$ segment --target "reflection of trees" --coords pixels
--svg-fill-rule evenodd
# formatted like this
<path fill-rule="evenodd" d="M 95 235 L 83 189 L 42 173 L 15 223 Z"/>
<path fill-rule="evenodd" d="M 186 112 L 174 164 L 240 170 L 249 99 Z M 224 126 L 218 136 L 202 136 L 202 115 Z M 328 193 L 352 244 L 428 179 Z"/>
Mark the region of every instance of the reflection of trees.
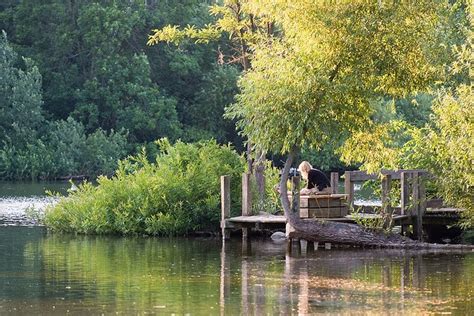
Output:
<path fill-rule="evenodd" d="M 46 232 L 45 229 L 36 227 L 32 229 L 25 227 L 5 226 L 7 227 L 0 227 L 0 301 L 12 298 L 18 299 L 25 298 L 33 299 L 43 297 L 44 290 L 43 285 L 39 280 L 39 274 L 42 269 L 42 261 L 36 256 L 37 250 L 33 242 L 44 237 Z M 29 294 L 33 288 L 34 294 Z M 31 278 L 28 283 L 27 278 Z"/>
<path fill-rule="evenodd" d="M 242 267 L 242 277 L 248 274 L 252 275 L 253 270 L 259 271 L 260 275 L 256 280 L 242 281 L 243 289 L 241 294 L 248 293 L 246 298 L 242 297 L 242 310 L 247 314 L 278 313 L 286 315 L 296 314 L 305 315 L 314 313 L 341 312 L 369 312 L 374 313 L 390 311 L 418 313 L 448 310 L 452 307 L 464 311 L 469 311 L 474 307 L 471 302 L 472 291 L 469 286 L 474 279 L 474 274 L 468 272 L 474 270 L 474 256 L 453 253 L 443 254 L 419 251 L 415 252 L 378 250 L 358 251 L 344 250 L 346 251 L 318 251 L 310 255 L 293 257 L 288 255 L 284 258 L 284 272 L 273 275 L 267 271 L 253 267 L 254 262 L 247 261 Z M 265 310 L 258 310 L 258 300 L 253 298 L 255 295 L 267 298 Z M 268 284 L 264 287 L 257 286 L 261 279 L 264 274 Z M 273 294 L 276 286 L 278 292 Z M 465 264 L 459 264 L 462 259 Z M 457 303 L 457 298 L 463 298 Z M 466 271 L 468 276 L 466 281 Z"/>
<path fill-rule="evenodd" d="M 43 285 L 25 293 L 30 297 L 38 297 L 37 306 L 47 314 L 53 304 L 59 314 L 69 308 L 73 312 L 86 310 L 93 314 L 120 311 L 127 314 L 147 312 L 154 313 L 244 315 L 335 313 L 400 311 L 407 313 L 437 311 L 451 305 L 457 307 L 460 313 L 473 309 L 471 284 L 474 280 L 474 255 L 461 253 L 437 254 L 432 253 L 382 250 L 321 250 L 301 255 L 285 255 L 285 245 L 254 242 L 251 248 L 244 244 L 244 252 L 233 242 L 221 245 L 220 241 L 176 239 L 90 237 L 61 235 L 52 235 L 45 238 L 28 239 L 17 255 L 24 258 L 16 262 L 29 271 L 36 271 L 33 281 Z M 453 297 L 463 298 L 460 302 L 439 303 Z M 16 264 L 5 257 L 0 262 Z"/>
<path fill-rule="evenodd" d="M 146 311 L 155 308 L 174 313 L 183 314 L 195 311 L 197 307 L 202 306 L 201 300 L 207 302 L 208 311 L 218 307 L 219 279 L 216 271 L 219 271 L 218 250 L 218 242 L 212 248 L 209 241 L 192 241 L 182 242 L 175 240 L 144 238 L 119 238 L 54 235 L 40 243 L 45 267 L 45 282 L 61 285 L 57 287 L 50 287 L 51 291 L 61 291 L 67 300 L 76 301 L 80 299 L 85 304 L 105 305 L 113 310 Z M 59 293 L 50 293 L 51 297 Z"/>

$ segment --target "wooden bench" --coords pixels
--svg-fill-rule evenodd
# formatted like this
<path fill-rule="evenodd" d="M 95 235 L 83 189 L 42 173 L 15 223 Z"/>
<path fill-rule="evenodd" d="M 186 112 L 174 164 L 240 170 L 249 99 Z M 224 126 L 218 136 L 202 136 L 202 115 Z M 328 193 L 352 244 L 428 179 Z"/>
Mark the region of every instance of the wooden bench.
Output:
<path fill-rule="evenodd" d="M 347 199 L 348 195 L 344 194 L 327 194 L 323 195 L 300 195 L 300 218 L 340 218 L 345 217 L 348 213 Z"/>

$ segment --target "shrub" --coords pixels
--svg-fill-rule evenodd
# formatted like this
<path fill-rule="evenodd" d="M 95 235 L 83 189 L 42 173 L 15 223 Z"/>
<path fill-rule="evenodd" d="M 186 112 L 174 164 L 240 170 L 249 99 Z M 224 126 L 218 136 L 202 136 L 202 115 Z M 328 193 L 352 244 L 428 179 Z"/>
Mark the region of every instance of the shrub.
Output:
<path fill-rule="evenodd" d="M 184 234 L 195 231 L 204 230 L 212 231 L 219 228 L 220 212 L 220 176 L 226 174 L 237 180 L 243 171 L 242 158 L 229 146 L 222 146 L 213 141 L 188 144 L 179 141 L 173 146 L 165 139 L 158 141 L 161 152 L 154 163 L 149 162 L 144 151 L 140 154 L 121 161 L 115 175 L 111 178 L 99 177 L 97 186 L 87 183 L 80 186 L 78 190 L 63 198 L 46 212 L 45 223 L 51 230 L 71 232 L 104 234 L 108 233 L 131 234 L 166 235 Z M 239 181 L 231 181 L 233 199 L 232 204 L 238 208 L 240 195 Z"/>

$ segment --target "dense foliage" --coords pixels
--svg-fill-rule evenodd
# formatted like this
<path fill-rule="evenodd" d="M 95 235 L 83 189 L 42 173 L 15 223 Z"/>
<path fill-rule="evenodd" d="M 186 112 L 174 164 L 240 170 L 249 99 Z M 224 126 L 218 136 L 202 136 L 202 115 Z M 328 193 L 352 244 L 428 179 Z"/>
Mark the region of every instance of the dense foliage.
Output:
<path fill-rule="evenodd" d="M 432 172 L 436 177 L 439 195 L 443 197 L 446 204 L 456 206 L 465 210 L 463 214 L 465 220 L 463 224 L 467 227 L 474 227 L 474 96 L 472 86 L 460 85 L 455 92 L 443 95 L 434 106 L 434 116 L 431 125 L 422 130 L 420 137 L 414 137 L 412 141 L 405 145 L 405 151 L 409 148 L 411 155 L 407 155 L 408 161 Z"/>
<path fill-rule="evenodd" d="M 436 78 L 441 66 L 435 61 L 436 25 L 440 22 L 436 5 L 426 1 L 408 4 L 398 3 L 368 3 L 364 1 L 313 4 L 306 1 L 299 1 L 290 7 L 283 1 L 278 1 L 272 6 L 263 1 L 253 7 L 256 12 L 265 13 L 274 18 L 284 31 L 285 37 L 256 43 L 252 71 L 247 72 L 240 81 L 241 92 L 238 97 L 238 102 L 230 108 L 229 116 L 239 119 L 239 126 L 249 139 L 269 151 L 287 153 L 295 147 L 300 148 L 306 145 L 316 148 L 339 141 L 345 133 L 363 129 L 369 122 L 374 110 L 372 106 L 374 99 L 385 96 L 404 97 L 408 93 L 423 89 Z"/>
<path fill-rule="evenodd" d="M 117 164 L 107 162 L 103 167 L 95 161 L 93 171 L 74 166 L 88 156 L 83 152 L 80 161 L 65 164 L 52 170 L 30 159 L 39 154 L 49 157 L 61 154 L 53 152 L 59 145 L 48 146 L 47 140 L 67 135 L 52 136 L 47 134 L 61 133 L 58 126 L 68 124 L 70 129 L 84 133 L 78 138 L 94 140 L 112 133 L 111 146 L 105 145 L 108 157 L 99 159 L 116 160 L 161 137 L 167 137 L 172 141 L 179 138 L 189 141 L 214 138 L 223 143 L 231 141 L 237 146 L 241 144 L 232 121 L 221 119 L 225 106 L 233 102 L 239 70 L 235 67 L 217 64 L 218 50 L 225 52 L 225 38 L 211 44 L 196 46 L 192 43 L 183 43 L 179 48 L 163 44 L 149 48 L 145 45 L 150 29 L 172 23 L 204 25 L 214 19 L 208 13 L 208 1 L 197 0 L 173 2 L 165 1 L 108 1 L 78 0 L 18 1 L 14 0 L 0 3 L 0 29 L 7 32 L 11 45 L 7 49 L 4 39 L 2 43 L 2 72 L 8 76 L 8 81 L 2 80 L 3 93 L 16 93 L 1 100 L 1 108 L 11 112 L 2 115 L 0 142 L 6 146 L 2 152 L 3 165 L 0 178 L 51 177 L 84 174 L 92 176 L 98 172 L 108 174 Z M 64 154 L 69 155 L 70 151 L 80 152 L 85 145 L 80 148 L 69 148 Z M 27 57 L 29 61 L 15 60 L 16 54 Z M 75 141 L 62 139 L 66 147 Z M 56 165 L 58 161 L 48 161 L 46 165 Z M 6 71 L 7 66 L 16 70 Z M 118 130 L 123 137 L 116 136 Z M 12 72 L 23 71 L 11 76 Z"/>
<path fill-rule="evenodd" d="M 66 120 L 50 121 L 46 120 L 43 114 L 41 90 L 41 75 L 29 59 L 20 59 L 10 46 L 4 33 L 0 38 L 0 101 L 1 105 L 0 112 L 0 178 L 11 179 L 28 178 L 32 179 L 76 175 L 86 175 L 93 176 L 101 174 L 111 174 L 116 167 L 117 160 L 125 154 L 126 142 L 126 132 L 108 132 L 98 129 L 90 134 L 86 133 L 83 125 L 70 117 Z"/>
<path fill-rule="evenodd" d="M 344 162 L 362 163 L 361 167 L 370 172 L 376 172 L 382 168 L 391 169 L 411 169 L 415 168 L 426 169 L 434 175 L 434 185 L 431 189 L 433 194 L 444 199 L 445 204 L 465 209 L 463 226 L 472 227 L 474 223 L 474 166 L 473 162 L 474 116 L 472 88 L 472 41 L 473 37 L 472 26 L 472 13 L 462 0 L 449 11 L 450 31 L 446 42 L 451 45 L 448 53 L 451 57 L 445 73 L 445 80 L 442 87 L 435 91 L 433 96 L 426 96 L 422 99 L 414 99 L 412 108 L 417 110 L 419 119 L 406 121 L 403 116 L 391 116 L 373 124 L 369 132 L 354 133 L 345 146 L 343 156 Z M 408 108 L 404 107 L 406 113 Z"/>
<path fill-rule="evenodd" d="M 226 174 L 232 176 L 232 208 L 238 211 L 240 194 L 239 180 L 243 171 L 242 159 L 231 147 L 218 145 L 215 141 L 211 141 L 188 144 L 179 141 L 173 146 L 166 140 L 160 140 L 159 145 L 162 153 L 156 157 L 156 162 L 149 163 L 145 153 L 122 160 L 114 178 L 99 177 L 97 186 L 86 182 L 67 197 L 63 198 L 55 205 L 47 210 L 45 220 L 47 226 L 56 231 L 102 234 L 106 233 L 163 235 L 182 234 L 201 230 L 214 231 L 219 228 L 220 214 L 220 176 Z"/>

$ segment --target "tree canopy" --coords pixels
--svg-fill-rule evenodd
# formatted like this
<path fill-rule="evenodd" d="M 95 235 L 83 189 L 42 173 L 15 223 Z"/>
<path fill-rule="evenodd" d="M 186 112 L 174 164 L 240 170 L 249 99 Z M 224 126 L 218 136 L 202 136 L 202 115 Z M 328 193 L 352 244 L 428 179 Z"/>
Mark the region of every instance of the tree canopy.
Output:
<path fill-rule="evenodd" d="M 257 43 L 254 47 L 253 69 L 246 73 L 239 82 L 241 90 L 236 103 L 229 108 L 228 116 L 239 119 L 239 126 L 249 139 L 263 148 L 274 152 L 287 153 L 295 146 L 299 148 L 306 144 L 317 148 L 333 140 L 346 131 L 356 131 L 370 124 L 370 115 L 374 112 L 370 101 L 378 97 L 387 95 L 400 97 L 427 89 L 439 76 L 441 68 L 432 48 L 436 46 L 436 32 L 440 19 L 438 15 L 440 7 L 429 1 L 410 2 L 406 3 L 388 2 L 345 1 L 333 3 L 315 3 L 311 1 L 296 1 L 290 6 L 284 1 L 259 1 L 254 6 L 255 11 L 272 17 L 282 30 L 284 36 Z"/>
<path fill-rule="evenodd" d="M 108 134 L 123 130 L 120 150 L 110 157 L 116 160 L 134 152 L 142 146 L 147 146 L 151 152 L 158 150 L 152 141 L 165 136 L 172 140 L 194 141 L 215 138 L 221 143 L 233 142 L 240 149 L 241 143 L 232 121 L 221 119 L 225 106 L 231 103 L 236 92 L 236 82 L 239 69 L 233 65 L 225 66 L 218 63 L 219 52 L 227 54 L 227 37 L 205 45 L 183 43 L 178 47 L 162 43 L 151 48 L 146 46 L 146 39 L 150 29 L 176 23 L 192 24 L 201 27 L 214 21 L 208 12 L 209 1 L 196 0 L 175 2 L 151 0 L 115 1 L 71 0 L 25 1 L 14 0 L 0 3 L 0 30 L 5 30 L 9 37 L 10 53 L 28 58 L 28 65 L 20 58 L 16 58 L 13 72 L 23 71 L 24 79 L 32 78 L 33 71 L 38 79 L 31 87 L 22 86 L 20 80 L 1 82 L 6 85 L 16 84 L 15 91 L 28 97 L 31 101 L 7 103 L 10 120 L 4 119 L 0 126 L 10 131 L 0 134 L 0 143 L 8 142 L 7 137 L 16 145 L 3 152 L 4 162 L 0 178 L 30 177 L 30 173 L 18 171 L 32 167 L 28 157 L 41 155 L 54 156 L 51 147 L 44 144 L 53 138 L 50 133 L 58 133 L 66 138 L 64 124 L 69 124 L 68 128 L 81 134 L 78 139 L 85 139 L 96 132 Z M 78 165 L 66 163 L 63 167 L 42 171 L 41 177 L 66 176 L 80 172 L 76 169 L 65 167 Z M 32 130 L 12 135 L 13 125 Z M 28 116 L 25 107 L 36 108 L 35 112 Z M 116 167 L 107 165 L 102 172 L 108 173 Z M 40 138 L 42 145 L 31 145 Z M 48 163 L 47 169 L 51 169 L 52 163 Z M 22 146 L 22 154 L 17 152 Z M 62 139 L 66 145 L 69 140 Z M 75 123 L 82 125 L 79 129 Z"/>

